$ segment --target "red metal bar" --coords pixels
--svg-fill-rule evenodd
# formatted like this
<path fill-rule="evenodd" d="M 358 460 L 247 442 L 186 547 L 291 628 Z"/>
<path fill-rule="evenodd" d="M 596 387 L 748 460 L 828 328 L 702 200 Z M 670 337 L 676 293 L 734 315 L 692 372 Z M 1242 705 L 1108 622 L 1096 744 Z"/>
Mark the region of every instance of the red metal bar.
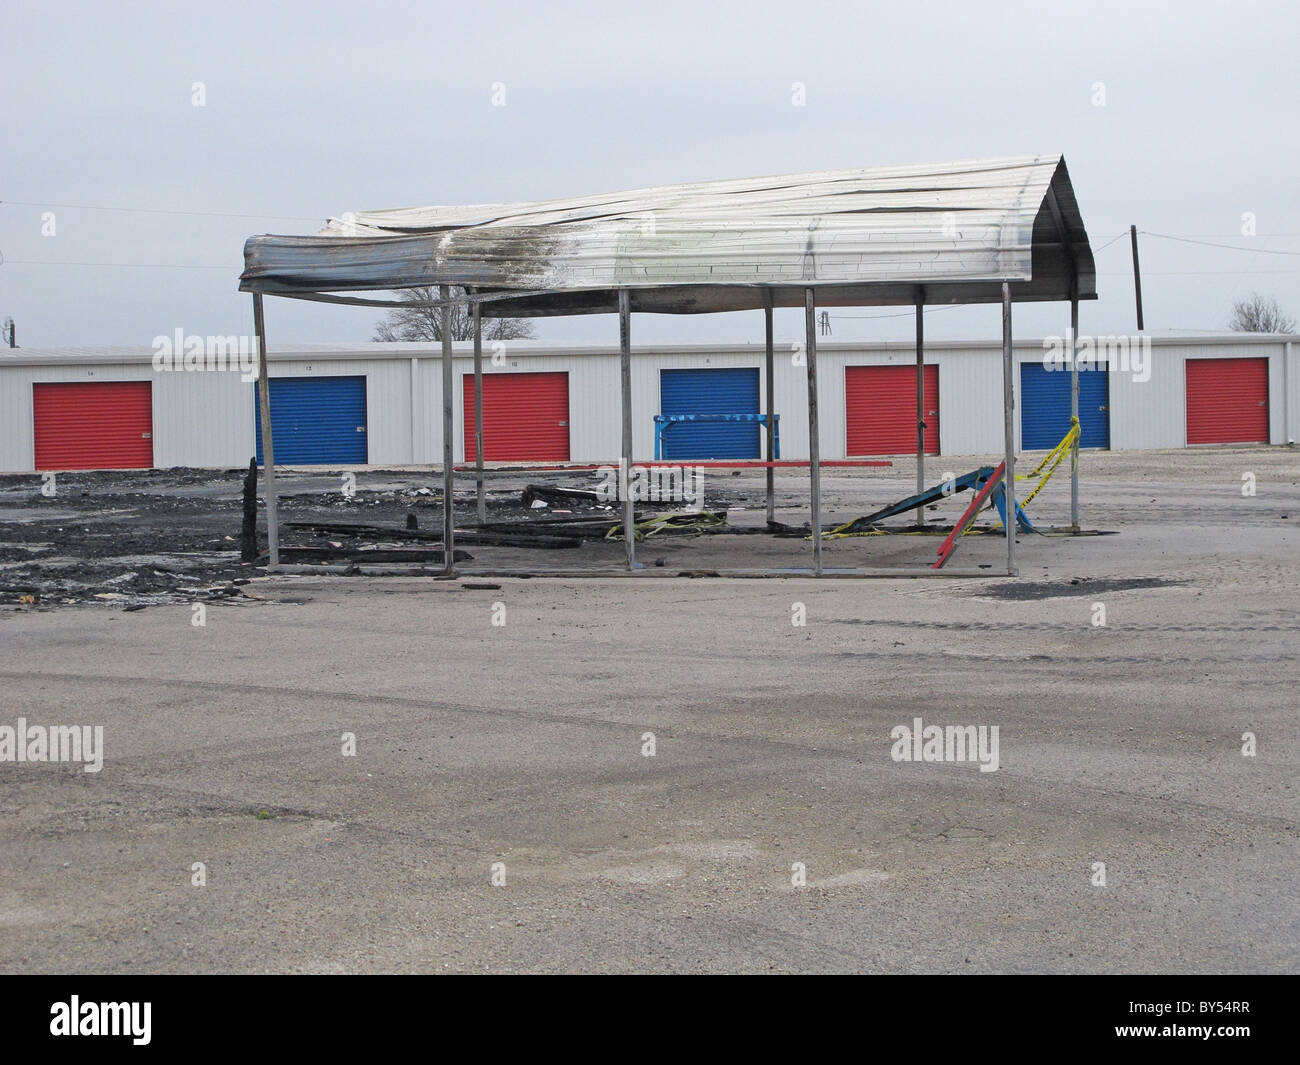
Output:
<path fill-rule="evenodd" d="M 955 548 L 957 540 L 968 526 L 972 523 L 990 494 L 1000 482 L 1005 470 L 1005 461 L 995 468 L 994 473 L 974 497 L 938 550 L 938 559 L 930 568 L 937 569 L 944 565 Z"/>

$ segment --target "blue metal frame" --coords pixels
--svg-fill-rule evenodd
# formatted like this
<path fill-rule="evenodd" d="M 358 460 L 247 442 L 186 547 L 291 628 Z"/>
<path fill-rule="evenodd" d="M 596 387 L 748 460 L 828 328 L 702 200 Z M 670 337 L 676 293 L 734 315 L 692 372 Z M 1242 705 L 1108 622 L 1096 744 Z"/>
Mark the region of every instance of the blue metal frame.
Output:
<path fill-rule="evenodd" d="M 769 417 L 765 414 L 691 414 L 671 415 L 655 414 L 654 418 L 655 426 L 655 461 L 662 459 L 662 439 L 667 430 L 675 423 L 688 422 L 746 422 L 766 425 Z M 780 460 L 779 413 L 773 416 L 774 449 L 773 460 Z"/>
<path fill-rule="evenodd" d="M 1006 493 L 1004 484 L 999 483 L 989 498 L 999 514 L 1004 525 L 1006 524 L 1006 505 L 1005 501 Z M 1032 533 L 1037 531 L 1032 524 L 1018 501 L 1015 503 L 1016 519 L 1017 523 L 1021 530 L 1028 533 Z"/>
<path fill-rule="evenodd" d="M 962 491 L 971 490 L 978 492 L 994 474 L 995 467 L 983 466 L 954 479 L 949 489 L 945 492 L 946 482 L 941 483 L 837 528 L 833 531 L 839 534 L 849 534 L 868 530 L 878 521 L 920 508 Z M 990 494 L 989 500 L 1006 523 L 1005 486 L 1000 482 Z M 1025 532 L 1036 531 L 1018 501 L 1015 508 L 1018 526 Z"/>

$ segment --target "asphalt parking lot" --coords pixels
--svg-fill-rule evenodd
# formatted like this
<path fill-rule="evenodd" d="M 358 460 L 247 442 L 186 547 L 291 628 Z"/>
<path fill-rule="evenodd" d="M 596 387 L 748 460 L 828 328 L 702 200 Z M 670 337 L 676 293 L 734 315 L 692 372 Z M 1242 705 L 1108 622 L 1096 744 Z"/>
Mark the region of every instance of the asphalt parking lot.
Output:
<path fill-rule="evenodd" d="M 1293 972 L 1300 968 L 1300 560 L 1300 462 L 1292 449 L 1244 449 L 1088 456 L 1084 472 L 1084 524 L 1117 536 L 1021 539 L 1021 577 L 943 580 L 511 579 L 445 582 L 423 577 L 260 577 L 219 601 L 168 595 L 130 612 L 118 600 L 0 605 L 0 723 L 102 725 L 103 765 L 0 762 L 0 968 L 7 972 L 698 971 L 1075 972 Z M 898 761 L 895 728 L 923 725 L 998 727 L 998 769 L 984 773 L 975 761 Z M 933 557 L 934 539 L 870 537 L 834 549 L 879 564 Z M 830 508 L 850 517 L 864 497 L 883 502 L 911 476 L 902 464 L 885 480 L 832 484 Z M 960 548 L 965 565 L 1001 562 L 1000 540 L 973 536 Z M 669 545 L 707 561 L 742 538 Z M 1065 485 L 1055 480 L 1039 504 L 1050 521 L 1061 519 Z M 799 483 L 782 480 L 782 498 L 794 515 Z M 1243 473 L 1255 475 L 1256 495 L 1242 496 Z"/>

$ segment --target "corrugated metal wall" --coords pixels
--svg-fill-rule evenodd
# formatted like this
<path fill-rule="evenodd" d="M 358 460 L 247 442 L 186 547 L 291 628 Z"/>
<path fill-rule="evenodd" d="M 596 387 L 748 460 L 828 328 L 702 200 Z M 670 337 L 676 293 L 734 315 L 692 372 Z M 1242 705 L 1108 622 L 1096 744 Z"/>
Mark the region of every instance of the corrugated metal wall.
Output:
<path fill-rule="evenodd" d="M 934 358 L 940 365 L 939 393 L 941 414 L 940 435 L 940 452 L 945 455 L 1002 455 L 1004 430 L 1002 414 L 1003 390 L 1002 355 L 1000 348 L 966 346 L 927 354 L 927 361 Z M 1028 356 L 1041 359 L 1040 348 Z M 1022 352 L 1016 352 L 1017 365 Z M 1018 416 L 1015 420 L 1018 441 Z M 1017 368 L 1012 380 L 1019 378 Z"/>
<path fill-rule="evenodd" d="M 1300 435 L 1297 421 L 1300 417 L 1300 367 L 1297 363 L 1300 355 L 1300 345 L 1293 343 L 1286 345 L 1285 365 L 1278 368 L 1278 374 L 1283 380 L 1283 385 L 1273 392 L 1271 367 L 1270 393 L 1283 396 L 1282 402 L 1271 404 L 1270 409 L 1274 421 L 1271 427 L 1272 443 L 1292 444 Z"/>
<path fill-rule="evenodd" d="M 115 381 L 151 379 L 154 428 L 154 463 L 158 466 L 220 467 L 246 465 L 253 452 L 251 388 L 234 373 L 156 373 L 149 362 L 150 352 L 144 348 L 139 359 L 131 362 L 106 361 L 6 366 L 0 356 L 0 472 L 31 472 L 34 468 L 33 383 L 44 381 Z"/>

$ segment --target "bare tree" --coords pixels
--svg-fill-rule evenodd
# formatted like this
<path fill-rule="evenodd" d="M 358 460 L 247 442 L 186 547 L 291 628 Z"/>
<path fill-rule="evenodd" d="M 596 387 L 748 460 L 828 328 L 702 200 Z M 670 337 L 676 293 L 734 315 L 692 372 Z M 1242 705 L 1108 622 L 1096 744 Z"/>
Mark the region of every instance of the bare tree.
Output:
<path fill-rule="evenodd" d="M 1295 320 L 1284 313 L 1277 301 L 1273 298 L 1254 293 L 1248 298 L 1236 301 L 1233 306 L 1233 310 L 1229 325 L 1233 331 L 1260 333 L 1294 333 L 1296 326 Z"/>
<path fill-rule="evenodd" d="M 442 308 L 433 305 L 440 297 L 436 285 L 399 291 L 398 296 L 403 305 L 388 312 L 386 318 L 377 324 L 373 340 L 383 342 L 409 341 L 433 343 L 442 341 Z M 484 340 L 526 339 L 535 335 L 532 320 L 520 318 L 484 318 L 482 323 Z M 455 341 L 473 340 L 474 334 L 473 317 L 463 288 L 453 287 L 450 291 L 455 302 L 452 308 L 450 327 L 451 339 Z"/>

